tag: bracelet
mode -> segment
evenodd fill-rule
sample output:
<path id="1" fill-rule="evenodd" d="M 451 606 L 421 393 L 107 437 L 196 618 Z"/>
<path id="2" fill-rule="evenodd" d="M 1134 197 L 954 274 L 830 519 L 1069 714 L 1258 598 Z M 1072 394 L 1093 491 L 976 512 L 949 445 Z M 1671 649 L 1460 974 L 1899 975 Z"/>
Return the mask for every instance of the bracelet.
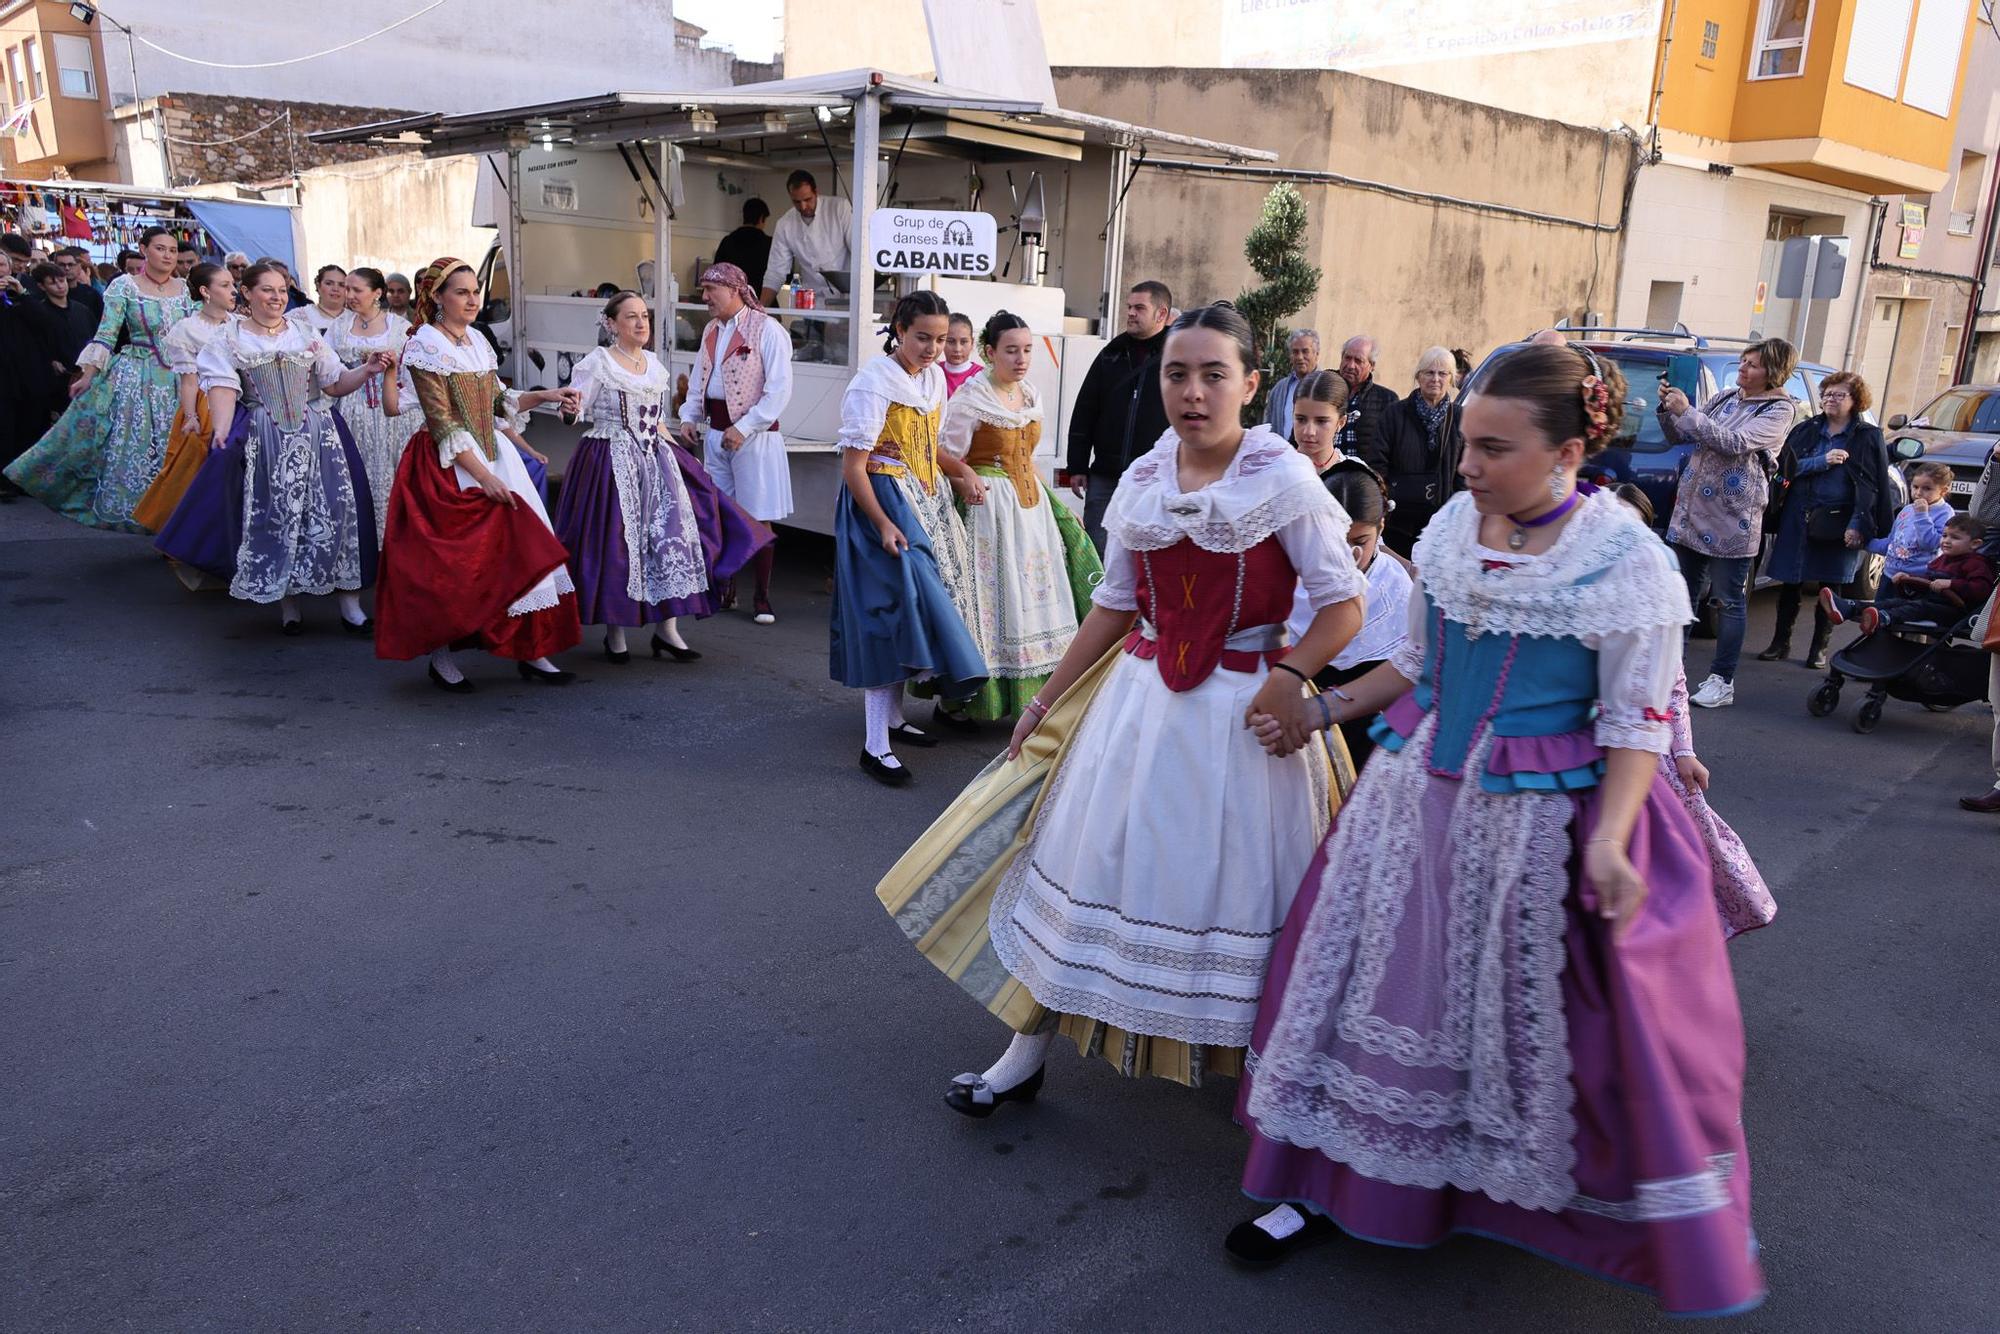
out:
<path id="1" fill-rule="evenodd" d="M 1322 718 L 1321 730 L 1332 730 L 1336 724 L 1325 694 L 1314 696 Z"/>
<path id="2" fill-rule="evenodd" d="M 1027 710 L 1039 718 L 1046 718 L 1049 708 L 1037 697 L 1031 697 L 1026 706 Z"/>
<path id="3" fill-rule="evenodd" d="M 1310 684 L 1310 678 L 1300 670 L 1284 662 L 1271 663 L 1272 670 L 1281 670 L 1296 676 L 1303 684 Z"/>
<path id="4" fill-rule="evenodd" d="M 1606 837 L 1586 839 L 1585 847 L 1595 844 L 1609 844 L 1624 847 L 1627 840 Z"/>

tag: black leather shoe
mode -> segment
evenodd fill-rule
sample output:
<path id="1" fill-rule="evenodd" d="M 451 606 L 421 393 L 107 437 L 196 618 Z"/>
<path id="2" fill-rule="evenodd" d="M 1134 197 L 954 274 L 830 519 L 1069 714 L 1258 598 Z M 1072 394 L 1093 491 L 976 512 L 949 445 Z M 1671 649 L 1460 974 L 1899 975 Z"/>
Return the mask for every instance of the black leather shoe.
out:
<path id="1" fill-rule="evenodd" d="M 539 684 L 555 686 L 568 684 L 575 679 L 575 674 L 566 670 L 542 671 L 523 661 L 517 663 L 517 668 L 522 678 Z"/>
<path id="2" fill-rule="evenodd" d="M 443 677 L 434 664 L 427 667 L 429 678 L 435 687 L 448 693 L 463 694 L 473 693 L 476 687 L 470 679 L 462 677 L 458 682 L 452 682 Z"/>
<path id="3" fill-rule="evenodd" d="M 989 1117 L 1000 1103 L 1034 1101 L 1044 1081 L 1045 1067 L 1039 1067 L 1029 1078 L 1002 1092 L 992 1092 L 981 1075 L 967 1073 L 956 1077 L 944 1096 L 948 1106 L 964 1115 L 978 1119 Z"/>
<path id="4" fill-rule="evenodd" d="M 978 721 L 966 715 L 947 712 L 940 704 L 933 706 L 932 723 L 936 727 L 962 735 L 977 735 L 982 729 Z"/>
<path id="5" fill-rule="evenodd" d="M 874 780 L 887 786 L 901 787 L 910 784 L 912 775 L 907 766 L 891 767 L 864 748 L 860 753 L 860 767 Z"/>
<path id="6" fill-rule="evenodd" d="M 890 738 L 903 744 L 919 748 L 931 748 L 939 745 L 939 738 L 914 726 L 906 721 L 900 721 L 888 729 Z"/>
<path id="7" fill-rule="evenodd" d="M 1791 648 L 1789 639 L 1775 639 L 1768 647 L 1757 655 L 1757 660 L 1769 662 L 1782 660 L 1789 656 Z"/>
<path id="8" fill-rule="evenodd" d="M 1330 1237 L 1337 1231 L 1336 1225 L 1322 1216 L 1306 1209 L 1297 1209 L 1304 1220 L 1304 1226 L 1287 1238 L 1279 1239 L 1257 1225 L 1256 1220 L 1248 1220 L 1236 1226 L 1225 1239 L 1225 1250 L 1239 1263 L 1249 1267 L 1262 1268 L 1277 1264 L 1297 1250 Z"/>
<path id="9" fill-rule="evenodd" d="M 700 652 L 690 649 L 678 648 L 668 643 L 657 634 L 651 637 L 651 651 L 653 659 L 657 660 L 663 655 L 671 657 L 675 662 L 690 662 L 700 660 L 703 656 Z"/>
<path id="10" fill-rule="evenodd" d="M 1978 813 L 2000 814 L 2000 788 L 1994 788 L 1976 797 L 1959 798 L 1958 804 L 1962 809 Z"/>
<path id="11" fill-rule="evenodd" d="M 616 665 L 624 665 L 629 663 L 630 659 L 629 649 L 612 650 L 609 645 L 609 638 L 607 634 L 604 644 L 604 656 L 607 661 Z"/>
<path id="12" fill-rule="evenodd" d="M 302 620 L 284 620 L 281 625 L 281 634 L 287 637 L 297 637 L 303 634 L 303 627 Z"/>
<path id="13" fill-rule="evenodd" d="M 374 629 L 373 619 L 366 618 L 360 623 L 347 622 L 343 617 L 342 623 L 343 631 L 348 635 L 357 637 L 364 636 L 372 636 Z"/>

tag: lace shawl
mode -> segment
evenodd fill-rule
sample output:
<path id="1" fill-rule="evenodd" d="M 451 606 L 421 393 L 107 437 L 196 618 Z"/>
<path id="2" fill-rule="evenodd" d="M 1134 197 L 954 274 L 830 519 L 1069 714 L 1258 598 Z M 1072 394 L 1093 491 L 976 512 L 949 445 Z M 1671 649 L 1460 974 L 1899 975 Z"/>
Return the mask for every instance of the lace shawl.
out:
<path id="1" fill-rule="evenodd" d="M 1548 552 L 1519 566 L 1490 569 L 1479 553 L 1479 516 L 1469 492 L 1452 496 L 1427 527 L 1412 553 L 1425 591 L 1447 618 L 1476 632 L 1581 639 L 1585 637 L 1683 626 L 1692 618 L 1686 588 L 1664 543 L 1609 491 L 1599 491 L 1586 497 Z"/>
<path id="2" fill-rule="evenodd" d="M 220 322 L 212 322 L 197 313 L 175 323 L 161 340 L 161 347 L 167 358 L 171 370 L 177 374 L 196 374 L 198 354 L 238 317 L 231 316 Z"/>
<path id="3" fill-rule="evenodd" d="M 1124 475 L 1105 516 L 1104 527 L 1129 551 L 1161 550 L 1185 538 L 1206 551 L 1238 555 L 1304 516 L 1324 512 L 1336 516 L 1343 533 L 1349 522 L 1303 455 L 1266 426 L 1250 427 L 1222 478 L 1192 493 L 1181 492 L 1178 480 L 1179 436 L 1171 430 Z"/>
<path id="4" fill-rule="evenodd" d="M 1026 380 L 1020 381 L 1024 394 L 1024 407 L 1018 412 L 1002 402 L 993 388 L 989 371 L 983 371 L 970 378 L 946 403 L 940 435 L 940 449 L 962 459 L 966 454 L 978 424 L 982 422 L 1003 430 L 1017 430 L 1044 419 L 1044 409 L 1038 392 Z"/>

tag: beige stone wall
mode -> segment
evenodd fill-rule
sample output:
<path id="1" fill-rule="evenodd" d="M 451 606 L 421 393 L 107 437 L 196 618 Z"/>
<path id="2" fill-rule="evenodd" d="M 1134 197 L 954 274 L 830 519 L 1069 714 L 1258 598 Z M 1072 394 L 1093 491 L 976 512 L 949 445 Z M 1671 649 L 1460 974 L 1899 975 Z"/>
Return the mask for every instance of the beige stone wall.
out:
<path id="1" fill-rule="evenodd" d="M 383 150 L 361 145 L 316 145 L 306 138 L 312 132 L 402 117 L 410 112 L 332 104 L 227 97 L 192 93 L 173 93 L 160 100 L 173 185 L 187 185 L 223 181 L 254 183 L 275 180 L 320 165 L 380 158 Z"/>
<path id="2" fill-rule="evenodd" d="M 1335 72 L 1057 69 L 1057 88 L 1064 105 L 1096 114 L 1273 150 L 1288 167 L 1341 173 L 1418 191 L 1616 225 L 1633 150 L 1628 140 Z M 1432 344 L 1465 347 L 1474 354 L 1590 308 L 1608 309 L 1616 292 L 1618 236 L 1339 185 L 1299 182 L 1312 214 L 1312 257 L 1327 273 L 1319 298 L 1291 323 L 1318 329 L 1327 348 L 1360 331 L 1380 340 L 1379 379 L 1400 391 L 1409 388 L 1417 355 Z M 1128 197 L 1126 281 L 1161 278 L 1184 306 L 1236 294 L 1255 279 L 1242 255 L 1242 241 L 1273 181 L 1146 169 Z"/>
<path id="3" fill-rule="evenodd" d="M 1538 50 L 1475 55 L 1364 70 L 1371 77 L 1486 105 L 1580 125 L 1644 124 L 1657 47 L 1655 25 L 1619 39 Z M 1039 0 L 1038 7 L 1049 62 L 1056 66 L 1199 70 L 1225 65 L 1224 0 L 1091 0 L 1081 4 Z M 921 0 L 857 0 L 849 4 L 795 3 L 785 5 L 784 64 L 788 77 L 863 66 L 913 74 L 933 72 L 934 65 Z"/>

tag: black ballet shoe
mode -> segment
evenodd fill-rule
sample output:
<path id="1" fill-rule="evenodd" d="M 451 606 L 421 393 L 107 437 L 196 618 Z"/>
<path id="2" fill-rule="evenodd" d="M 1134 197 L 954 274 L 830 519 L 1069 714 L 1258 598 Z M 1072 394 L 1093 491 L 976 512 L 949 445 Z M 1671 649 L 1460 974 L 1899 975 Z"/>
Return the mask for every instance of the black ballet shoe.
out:
<path id="1" fill-rule="evenodd" d="M 888 729 L 889 738 L 907 745 L 919 748 L 931 748 L 939 745 L 939 738 L 914 726 L 906 721 L 899 721 Z"/>
<path id="2" fill-rule="evenodd" d="M 445 679 L 433 664 L 427 667 L 429 679 L 436 688 L 447 693 L 462 694 L 473 693 L 476 688 L 471 679 L 461 677 L 460 681 L 454 682 Z"/>
<path id="3" fill-rule="evenodd" d="M 566 670 L 544 671 L 536 668 L 524 661 L 519 661 L 516 666 L 522 678 L 543 685 L 556 686 L 570 684 L 575 678 L 575 674 Z"/>
<path id="4" fill-rule="evenodd" d="M 301 619 L 289 619 L 281 622 L 281 634 L 286 637 L 297 637 L 303 635 L 303 624 Z"/>
<path id="5" fill-rule="evenodd" d="M 944 1097 L 947 1106 L 964 1115 L 977 1119 L 989 1117 L 1000 1103 L 1034 1101 L 1043 1085 L 1046 1066 L 1038 1067 L 1032 1075 L 1005 1091 L 995 1092 L 990 1089 L 982 1075 L 967 1073 L 956 1077 Z"/>
<path id="6" fill-rule="evenodd" d="M 933 709 L 932 720 L 933 725 L 945 730 L 964 735 L 975 735 L 981 732 L 981 724 L 976 720 L 964 714 L 949 713 L 941 704 L 936 704 Z"/>
<path id="7" fill-rule="evenodd" d="M 1336 1225 L 1321 1215 L 1305 1209 L 1298 1209 L 1304 1220 L 1304 1226 L 1287 1238 L 1279 1239 L 1257 1225 L 1256 1220 L 1248 1220 L 1236 1226 L 1225 1239 L 1225 1249 L 1234 1260 L 1247 1267 L 1265 1268 L 1278 1264 L 1296 1250 L 1329 1238 L 1338 1230 Z"/>
<path id="8" fill-rule="evenodd" d="M 651 637 L 651 651 L 653 659 L 657 660 L 664 655 L 671 657 L 675 662 L 691 662 L 700 660 L 703 655 L 694 649 L 674 647 L 656 633 Z"/>
<path id="9" fill-rule="evenodd" d="M 373 635 L 374 625 L 372 619 L 364 617 L 363 621 L 357 623 L 349 622 L 342 618 L 343 633 L 353 636 Z"/>
<path id="10" fill-rule="evenodd" d="M 900 787 L 908 785 L 912 777 L 911 771 L 905 766 L 892 767 L 864 748 L 860 753 L 860 768 L 876 781 L 890 787 Z"/>
<path id="11" fill-rule="evenodd" d="M 629 649 L 611 650 L 608 634 L 604 641 L 604 656 L 607 661 L 615 665 L 627 665 L 631 659 Z"/>

